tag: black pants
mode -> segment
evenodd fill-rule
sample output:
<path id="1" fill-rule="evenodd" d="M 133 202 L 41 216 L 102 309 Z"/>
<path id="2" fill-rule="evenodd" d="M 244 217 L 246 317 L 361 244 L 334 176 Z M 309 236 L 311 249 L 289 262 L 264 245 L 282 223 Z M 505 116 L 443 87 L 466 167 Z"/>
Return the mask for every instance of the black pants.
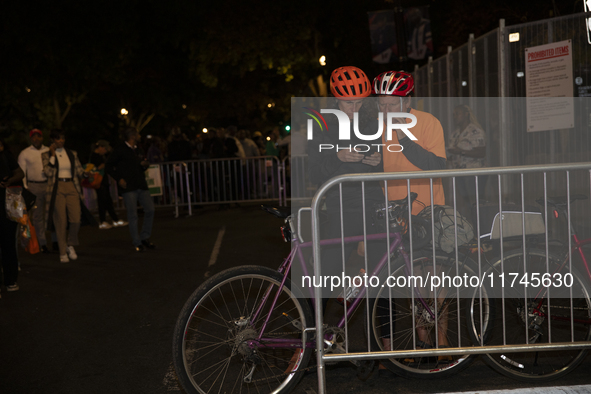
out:
<path id="1" fill-rule="evenodd" d="M 107 210 L 113 221 L 117 222 L 119 220 L 114 208 L 112 200 L 110 193 L 109 185 L 102 184 L 97 191 L 97 197 L 99 216 L 101 223 L 106 221 L 106 214 Z"/>
<path id="2" fill-rule="evenodd" d="M 7 286 L 13 285 L 17 281 L 18 273 L 18 260 L 16 246 L 16 239 L 17 223 L 8 219 L 5 214 L 4 207 L 0 213 L 0 246 L 4 285 Z"/>
<path id="3" fill-rule="evenodd" d="M 337 276 L 341 277 L 343 273 L 343 245 L 340 243 L 334 245 L 321 246 L 321 252 L 322 276 Z M 354 210 L 345 209 L 343 213 L 344 231 L 344 237 L 359 236 L 364 234 L 363 217 L 363 213 L 359 206 L 356 206 Z M 386 254 L 387 246 L 386 239 L 375 241 L 369 241 L 364 245 L 367 256 L 369 276 L 382 257 Z M 328 222 L 325 226 L 327 227 L 322 239 L 341 238 L 341 216 L 339 211 L 329 208 L 328 213 Z M 365 232 L 368 235 L 381 232 L 373 225 L 372 216 L 373 203 L 367 203 L 366 215 Z M 352 252 L 358 248 L 358 242 L 353 242 L 344 244 L 344 252 L 345 264 Z M 351 278 L 357 274 L 360 267 L 355 267 L 345 273 Z M 325 304 L 327 298 L 331 297 L 330 288 L 323 288 L 323 298 L 325 298 Z M 342 287 L 338 291 L 342 291 Z"/>

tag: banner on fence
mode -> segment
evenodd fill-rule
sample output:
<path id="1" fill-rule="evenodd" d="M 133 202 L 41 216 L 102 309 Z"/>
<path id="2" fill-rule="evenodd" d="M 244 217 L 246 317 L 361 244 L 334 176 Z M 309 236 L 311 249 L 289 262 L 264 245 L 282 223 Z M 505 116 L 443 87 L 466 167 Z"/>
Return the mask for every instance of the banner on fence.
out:
<path id="1" fill-rule="evenodd" d="M 574 128 L 573 76 L 571 39 L 559 42 L 527 48 L 525 52 L 526 66 L 525 70 L 527 105 L 527 132 Z M 556 98 L 561 98 L 558 102 Z"/>
<path id="2" fill-rule="evenodd" d="M 146 171 L 145 173 L 148 186 L 151 196 L 162 196 L 162 181 L 160 169 L 160 165 L 151 165 Z"/>

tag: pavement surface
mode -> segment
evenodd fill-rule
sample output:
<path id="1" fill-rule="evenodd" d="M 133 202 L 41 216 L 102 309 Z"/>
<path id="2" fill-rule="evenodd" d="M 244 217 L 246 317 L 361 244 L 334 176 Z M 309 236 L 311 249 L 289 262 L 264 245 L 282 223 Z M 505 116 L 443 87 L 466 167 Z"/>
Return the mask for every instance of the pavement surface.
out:
<path id="1" fill-rule="evenodd" d="M 289 252 L 290 245 L 282 241 L 279 231 L 283 221 L 261 211 L 255 204 L 221 209 L 216 206 L 195 209 L 192 217 L 173 218 L 173 211 L 164 208 L 157 210 L 152 240 L 157 246 L 156 250 L 143 253 L 133 252 L 127 228 L 105 230 L 83 227 L 80 233 L 81 245 L 77 248 L 79 259 L 62 265 L 57 254 L 38 254 L 32 256 L 20 251 L 21 270 L 18 282 L 21 290 L 9 293 L 2 289 L 0 304 L 0 393 L 158 393 L 181 392 L 172 364 L 172 335 L 177 316 L 187 298 L 208 276 L 237 265 L 256 264 L 276 268 Z M 393 375 L 379 376 L 375 371 L 365 382 L 357 379 L 355 366 L 348 362 L 327 367 L 328 392 L 407 393 L 472 392 L 519 389 L 523 392 L 533 391 L 534 387 L 500 376 L 478 360 L 471 367 L 452 378 L 433 380 L 407 380 Z M 557 382 L 550 382 L 542 386 L 572 386 L 569 392 L 591 392 L 587 385 L 591 384 L 591 358 L 587 357 L 584 363 L 571 374 Z M 315 370 L 311 370 L 293 392 L 310 394 L 318 391 Z"/>

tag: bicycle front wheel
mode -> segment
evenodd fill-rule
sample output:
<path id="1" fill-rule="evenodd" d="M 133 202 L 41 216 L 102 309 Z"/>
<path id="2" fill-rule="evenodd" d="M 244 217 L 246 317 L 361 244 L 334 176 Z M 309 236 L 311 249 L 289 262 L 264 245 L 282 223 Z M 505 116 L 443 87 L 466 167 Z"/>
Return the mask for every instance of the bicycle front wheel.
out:
<path id="1" fill-rule="evenodd" d="M 394 279 L 401 278 L 395 282 L 396 286 L 384 286 L 378 290 L 375 299 L 370 299 L 371 339 L 372 348 L 376 351 L 426 349 L 472 346 L 472 342 L 468 334 L 464 310 L 470 299 L 459 286 L 439 286 L 436 291 L 431 291 L 429 277 L 459 277 L 476 275 L 470 265 L 471 259 L 461 256 L 457 264 L 455 257 L 440 255 L 436 256 L 434 267 L 431 253 L 415 253 L 412 272 L 406 272 L 404 263 L 389 276 Z M 383 364 L 389 369 L 399 375 L 410 378 L 430 379 L 451 376 L 467 368 L 476 356 L 468 354 L 448 356 L 390 358 Z M 484 291 L 483 306 L 488 314 L 488 299 Z M 412 285 L 409 280 L 416 284 L 420 295 L 410 289 Z M 418 285 L 421 277 L 424 285 Z"/>
<path id="2" fill-rule="evenodd" d="M 187 393 L 232 393 L 236 392 L 275 393 L 286 393 L 292 390 L 300 379 L 313 350 L 305 345 L 311 341 L 304 329 L 313 325 L 313 316 L 307 300 L 298 297 L 290 287 L 288 278 L 275 304 L 273 302 L 283 278 L 281 274 L 265 267 L 245 266 L 226 270 L 210 278 L 194 292 L 184 306 L 176 323 L 173 342 L 173 359 L 179 380 Z M 257 339 L 262 331 L 262 339 Z"/>
<path id="3" fill-rule="evenodd" d="M 509 252 L 505 257 L 501 267 L 501 259 L 497 260 L 488 272 L 487 278 L 491 272 L 495 280 L 495 318 L 492 324 L 481 326 L 478 316 L 474 314 L 472 332 L 478 334 L 475 340 L 479 341 L 479 331 L 485 326 L 485 345 L 518 345 L 586 341 L 590 340 L 591 306 L 588 282 L 574 269 L 570 270 L 564 260 L 552 255 L 548 255 L 548 267 L 546 267 L 546 254 L 544 250 L 527 250 L 526 260 L 522 251 Z M 577 349 L 573 350 L 513 352 L 487 354 L 485 360 L 491 367 L 504 375 L 520 381 L 547 381 L 559 378 L 573 370 L 585 357 L 586 350 Z M 533 273 L 538 278 L 543 278 L 544 273 L 550 282 L 546 281 L 546 286 L 531 278 Z M 563 284 L 558 282 L 559 276 Z M 505 279 L 503 284 L 500 277 Z"/>

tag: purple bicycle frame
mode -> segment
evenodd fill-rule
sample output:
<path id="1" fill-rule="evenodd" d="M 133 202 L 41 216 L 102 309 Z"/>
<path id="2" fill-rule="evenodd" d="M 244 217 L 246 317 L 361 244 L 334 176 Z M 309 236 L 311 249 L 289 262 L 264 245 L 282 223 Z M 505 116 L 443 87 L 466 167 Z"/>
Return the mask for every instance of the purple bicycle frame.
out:
<path id="1" fill-rule="evenodd" d="M 271 304 L 270 311 L 274 309 L 281 291 L 285 284 L 290 269 L 297 252 L 304 275 L 308 275 L 308 271 L 303 256 L 301 249 L 312 246 L 312 242 L 300 243 L 297 237 L 294 241 L 295 245 L 288 256 L 277 270 L 284 275 L 283 279 Z M 258 338 L 247 342 L 249 347 L 253 348 L 262 344 L 266 347 L 271 348 L 302 348 L 302 340 L 292 339 L 266 338 L 262 337 L 270 317 L 270 312 L 266 317 L 262 327 Z M 384 267 L 388 259 L 388 255 L 392 255 L 397 248 L 405 261 L 405 271 L 406 275 L 410 275 L 410 260 L 408 255 L 402 245 L 402 235 L 398 232 L 390 233 L 390 238 L 395 238 L 390 246 L 389 253 L 384 255 L 371 274 L 377 276 Z M 319 241 L 321 246 L 339 244 L 343 241 L 346 243 L 352 243 L 366 240 L 369 241 L 387 239 L 387 233 L 380 233 L 374 234 L 345 237 L 344 239 L 338 238 L 328 239 Z M 266 291 L 257 310 L 251 319 L 250 326 L 254 326 L 270 295 L 274 285 L 270 285 Z M 353 313 L 362 301 L 368 289 L 364 285 L 349 309 Z M 415 291 L 418 299 L 434 318 L 435 317 L 433 313 L 427 305 L 416 288 Z M 338 323 L 338 328 L 343 328 L 346 322 L 346 318 L 347 314 L 345 314 Z M 315 341 L 310 341 L 305 344 L 306 348 L 315 348 Z M 328 334 L 324 337 L 330 341 L 333 334 Z M 313 297 L 312 289 L 311 288 L 310 292 Z"/>

